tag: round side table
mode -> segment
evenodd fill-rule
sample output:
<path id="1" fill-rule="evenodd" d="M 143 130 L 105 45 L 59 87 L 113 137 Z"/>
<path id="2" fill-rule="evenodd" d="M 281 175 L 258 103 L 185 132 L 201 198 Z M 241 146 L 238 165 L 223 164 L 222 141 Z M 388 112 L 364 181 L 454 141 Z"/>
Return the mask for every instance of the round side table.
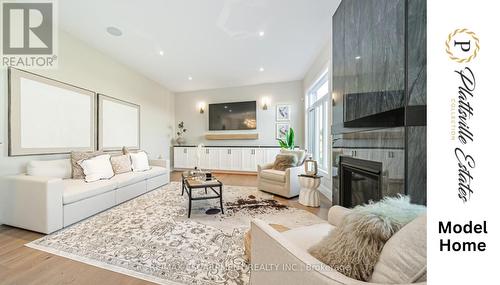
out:
<path id="1" fill-rule="evenodd" d="M 320 207 L 320 198 L 318 189 L 321 183 L 322 176 L 314 175 L 310 175 L 300 174 L 299 177 L 299 182 L 301 186 L 299 197 L 299 203 L 306 206 L 313 207 Z"/>

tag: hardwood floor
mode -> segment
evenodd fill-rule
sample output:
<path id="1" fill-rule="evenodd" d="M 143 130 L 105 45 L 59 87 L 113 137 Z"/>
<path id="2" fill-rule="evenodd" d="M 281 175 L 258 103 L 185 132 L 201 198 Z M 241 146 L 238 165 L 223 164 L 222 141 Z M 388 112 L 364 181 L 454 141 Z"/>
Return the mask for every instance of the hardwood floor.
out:
<path id="1" fill-rule="evenodd" d="M 69 284 L 73 285 L 82 284 L 121 284 L 130 285 L 141 284 L 153 284 L 149 282 L 89 265 L 26 247 L 24 244 L 37 239 L 44 235 L 4 225 L 0 225 L 0 285 L 29 285 L 33 284 L 48 285 L 64 285 Z M 226 185 L 249 186 L 257 186 L 257 180 L 255 175 L 229 174 L 217 173 L 214 175 Z M 327 198 L 321 195 L 321 208 L 313 208 L 302 206 L 297 202 L 297 198 L 291 199 L 275 198 L 282 203 L 294 207 L 306 210 L 326 220 L 327 214 L 331 204 Z M 180 181 L 180 172 L 174 172 L 171 177 L 172 181 Z"/>

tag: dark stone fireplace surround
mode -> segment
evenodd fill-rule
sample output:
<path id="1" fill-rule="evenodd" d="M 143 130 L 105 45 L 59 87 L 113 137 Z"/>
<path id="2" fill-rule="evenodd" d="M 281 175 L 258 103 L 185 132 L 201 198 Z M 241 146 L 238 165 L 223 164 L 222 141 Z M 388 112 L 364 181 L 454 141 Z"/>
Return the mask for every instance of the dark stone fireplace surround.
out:
<path id="1" fill-rule="evenodd" d="M 370 201 L 375 201 L 380 200 L 383 196 L 382 189 L 382 163 L 380 162 L 354 158 L 352 157 L 340 156 L 339 169 L 340 187 L 342 190 L 340 193 L 340 202 L 341 206 L 350 208 L 354 206 L 364 204 Z"/>

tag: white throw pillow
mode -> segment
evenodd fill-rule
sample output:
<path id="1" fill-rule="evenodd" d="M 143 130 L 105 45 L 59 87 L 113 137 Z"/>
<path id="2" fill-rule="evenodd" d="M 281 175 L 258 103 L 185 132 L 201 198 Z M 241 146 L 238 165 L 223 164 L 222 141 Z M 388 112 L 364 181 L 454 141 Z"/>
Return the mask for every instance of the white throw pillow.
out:
<path id="1" fill-rule="evenodd" d="M 70 159 L 59 159 L 61 160 L 37 161 L 30 161 L 27 165 L 27 175 L 34 176 L 38 176 L 51 177 L 65 179 L 71 178 L 72 174 L 71 162 Z"/>
<path id="2" fill-rule="evenodd" d="M 114 173 L 110 160 L 110 155 L 102 155 L 91 158 L 78 161 L 78 164 L 82 167 L 85 177 L 85 182 L 92 182 L 97 181 L 103 179 L 109 179 L 113 177 Z"/>
<path id="3" fill-rule="evenodd" d="M 141 152 L 134 153 L 130 153 L 130 156 L 132 164 L 132 170 L 135 172 L 145 171 L 150 169 L 148 158 L 147 154 L 143 151 L 139 151 Z"/>

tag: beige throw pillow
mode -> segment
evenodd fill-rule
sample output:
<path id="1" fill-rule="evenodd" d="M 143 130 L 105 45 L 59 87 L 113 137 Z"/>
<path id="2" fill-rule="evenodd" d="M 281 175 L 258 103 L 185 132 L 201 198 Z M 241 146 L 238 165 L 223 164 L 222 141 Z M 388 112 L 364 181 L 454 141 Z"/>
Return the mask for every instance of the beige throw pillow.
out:
<path id="1" fill-rule="evenodd" d="M 122 155 L 112 156 L 111 158 L 111 162 L 113 170 L 115 174 L 119 174 L 123 173 L 130 172 L 132 171 L 132 167 L 130 157 L 127 153 L 127 155 Z"/>
<path id="2" fill-rule="evenodd" d="M 424 206 L 410 204 L 409 197 L 387 197 L 376 203 L 355 207 L 350 213 L 346 215 L 337 228 L 333 230 L 319 243 L 310 248 L 309 252 L 319 260 L 345 275 L 352 278 L 363 281 L 368 281 L 372 275 L 375 265 L 384 246 L 394 233 L 419 215 L 425 212 Z"/>
<path id="3" fill-rule="evenodd" d="M 79 161 L 92 158 L 103 154 L 103 152 L 101 151 L 95 151 L 93 152 L 71 152 L 71 158 L 72 174 L 72 178 L 75 179 L 84 179 L 85 177 L 82 167 L 78 164 Z"/>
<path id="4" fill-rule="evenodd" d="M 296 166 L 299 166 L 303 164 L 306 158 L 306 156 L 307 154 L 305 150 L 296 149 L 294 150 L 285 149 L 281 149 L 281 154 L 292 154 L 296 156 L 297 157 Z"/>
<path id="5" fill-rule="evenodd" d="M 273 167 L 273 169 L 277 170 L 284 171 L 289 168 L 296 166 L 297 162 L 297 156 L 292 154 L 278 154 L 276 157 Z"/>
<path id="6" fill-rule="evenodd" d="M 426 281 L 427 266 L 427 260 L 426 256 L 427 244 L 426 236 L 427 234 L 426 215 L 422 215 L 417 218 L 405 226 L 390 238 L 384 246 L 379 259 L 375 266 L 370 282 L 374 283 L 393 284 L 407 284 Z"/>

